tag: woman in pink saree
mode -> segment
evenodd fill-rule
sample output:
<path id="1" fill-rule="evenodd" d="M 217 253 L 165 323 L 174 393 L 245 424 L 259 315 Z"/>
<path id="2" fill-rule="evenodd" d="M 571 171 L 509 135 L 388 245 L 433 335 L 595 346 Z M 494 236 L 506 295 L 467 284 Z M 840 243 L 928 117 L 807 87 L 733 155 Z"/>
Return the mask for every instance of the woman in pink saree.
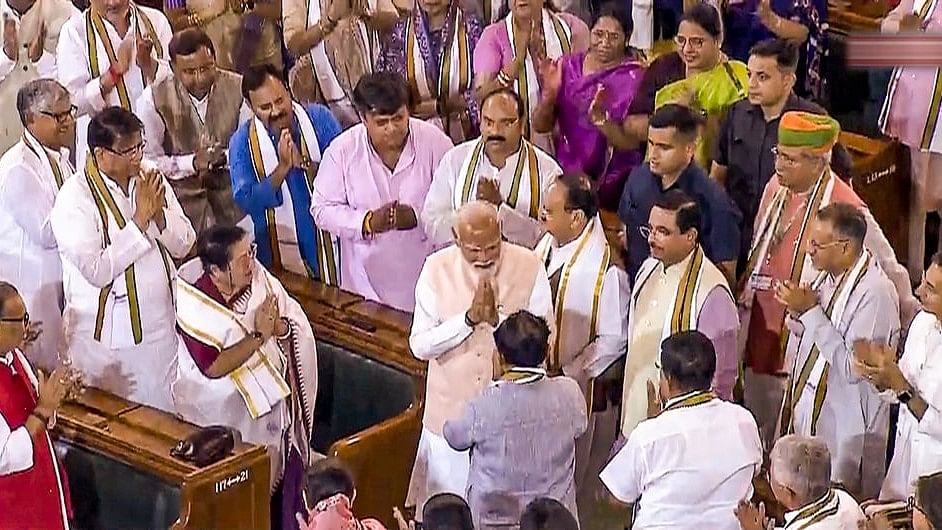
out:
<path id="1" fill-rule="evenodd" d="M 557 160 L 565 172 L 581 172 L 590 176 L 596 185 L 601 209 L 616 210 L 625 181 L 632 168 L 642 162 L 647 123 L 646 116 L 629 115 L 629 107 L 638 92 L 644 73 L 644 67 L 627 46 L 633 28 L 630 13 L 622 6 L 611 4 L 602 7 L 591 25 L 589 51 L 568 54 L 555 61 L 545 61 L 540 65 L 541 87 L 540 103 L 533 116 L 534 130 L 543 133 L 553 132 Z"/>

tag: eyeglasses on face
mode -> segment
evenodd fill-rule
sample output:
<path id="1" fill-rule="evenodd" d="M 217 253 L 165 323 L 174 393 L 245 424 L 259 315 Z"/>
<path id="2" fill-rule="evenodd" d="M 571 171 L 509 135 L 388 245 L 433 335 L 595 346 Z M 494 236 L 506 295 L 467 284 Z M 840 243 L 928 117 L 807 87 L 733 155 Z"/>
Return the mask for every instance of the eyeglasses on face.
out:
<path id="1" fill-rule="evenodd" d="M 140 143 L 125 150 L 119 151 L 108 147 L 104 147 L 104 149 L 118 156 L 123 157 L 135 158 L 143 155 L 144 150 L 146 143 L 143 139 Z"/>
<path id="2" fill-rule="evenodd" d="M 795 167 L 799 165 L 803 162 L 811 162 L 811 163 L 823 160 L 823 158 L 821 157 L 803 154 L 798 157 L 791 156 L 780 151 L 778 147 L 772 147 L 771 152 L 775 156 L 776 160 L 781 162 L 786 165 L 791 167 Z"/>
<path id="3" fill-rule="evenodd" d="M 818 243 L 816 240 L 812 239 L 809 242 L 809 246 L 816 251 L 829 248 L 849 242 L 846 238 L 825 243 Z"/>
<path id="4" fill-rule="evenodd" d="M 663 237 L 672 235 L 672 233 L 665 228 L 661 227 L 653 227 L 648 224 L 646 224 L 639 227 L 639 231 L 642 235 L 646 239 L 650 237 L 652 233 L 658 236 Z"/>
<path id="5" fill-rule="evenodd" d="M 247 252 L 238 256 L 233 257 L 233 262 L 245 259 L 251 260 L 256 258 L 257 254 L 257 248 L 258 250 L 257 243 L 253 242 L 250 246 Z"/>
<path id="6" fill-rule="evenodd" d="M 680 35 L 676 35 L 674 39 L 677 46 L 679 50 L 683 50 L 685 46 L 689 44 L 692 50 L 698 50 L 702 48 L 705 43 L 707 39 L 700 37 L 692 37 L 688 38 Z"/>
<path id="7" fill-rule="evenodd" d="M 30 317 L 28 312 L 24 312 L 23 316 L 19 317 L 4 317 L 0 318 L 0 323 L 22 323 L 23 327 L 28 327 L 30 321 Z"/>
<path id="8" fill-rule="evenodd" d="M 65 123 L 66 121 L 71 119 L 74 120 L 76 116 L 77 112 L 77 106 L 71 104 L 69 110 L 62 112 L 56 113 L 48 111 L 39 111 L 40 114 L 47 116 L 54 119 L 58 123 Z"/>

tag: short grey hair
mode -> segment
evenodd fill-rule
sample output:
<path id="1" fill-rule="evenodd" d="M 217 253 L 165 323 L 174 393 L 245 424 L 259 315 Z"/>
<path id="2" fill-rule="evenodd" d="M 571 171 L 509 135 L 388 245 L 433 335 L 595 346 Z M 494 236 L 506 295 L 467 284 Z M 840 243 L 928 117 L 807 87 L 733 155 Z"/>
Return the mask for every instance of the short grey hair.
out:
<path id="1" fill-rule="evenodd" d="M 770 458 L 776 481 L 793 491 L 801 505 L 810 503 L 827 494 L 831 487 L 831 455 L 825 443 L 819 438 L 793 434 L 782 437 L 775 444 L 771 452 Z"/>
<path id="2" fill-rule="evenodd" d="M 35 113 L 43 111 L 48 111 L 51 109 L 53 102 L 64 95 L 68 97 L 70 93 L 59 83 L 53 79 L 43 78 L 30 81 L 20 88 L 17 93 L 16 104 L 17 110 L 22 124 L 26 127 L 29 117 Z"/>

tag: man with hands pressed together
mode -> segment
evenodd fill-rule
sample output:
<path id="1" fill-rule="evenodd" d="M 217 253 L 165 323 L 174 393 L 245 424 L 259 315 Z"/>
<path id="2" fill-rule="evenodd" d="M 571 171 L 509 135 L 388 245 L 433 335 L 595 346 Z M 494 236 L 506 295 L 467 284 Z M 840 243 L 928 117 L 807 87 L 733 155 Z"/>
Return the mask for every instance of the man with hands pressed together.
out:
<path id="1" fill-rule="evenodd" d="M 73 16 L 63 25 L 57 47 L 58 81 L 72 93 L 80 118 L 77 125 L 76 154 L 77 167 L 83 167 L 87 149 L 86 132 L 91 116 L 107 106 L 116 105 L 133 112 L 137 112 L 137 101 L 145 87 L 157 81 L 160 64 L 166 74 L 167 47 L 172 37 L 172 30 L 168 20 L 160 11 L 146 7 L 141 7 L 129 0 L 92 0 L 89 9 Z"/>
<path id="2" fill-rule="evenodd" d="M 446 153 L 436 171 L 423 208 L 422 223 L 425 231 L 436 245 L 447 245 L 453 228 L 455 213 L 463 204 L 475 199 L 486 201 L 498 208 L 503 236 L 510 241 L 528 247 L 534 247 L 542 233 L 539 223 L 539 212 L 546 189 L 563 172 L 554 159 L 524 137 L 525 117 L 523 103 L 518 95 L 510 89 L 504 88 L 487 95 L 481 103 L 481 137 L 458 145 Z"/>
<path id="3" fill-rule="evenodd" d="M 855 348 L 856 368 L 873 385 L 882 392 L 881 396 L 900 404 L 894 451 L 880 495 L 880 500 L 903 500 L 913 493 L 916 480 L 920 477 L 942 469 L 942 394 L 939 389 L 942 378 L 942 325 L 939 320 L 942 310 L 942 253 L 935 253 L 917 291 L 923 306 L 910 325 L 902 355 L 897 362 L 897 348 L 883 342 L 861 343 Z"/>
<path id="4" fill-rule="evenodd" d="M 864 381 L 853 365 L 853 346 L 858 341 L 886 341 L 899 331 L 898 303 L 894 287 L 863 243 L 867 230 L 866 220 L 860 210 L 848 203 L 832 203 L 819 211 L 811 227 L 808 252 L 815 268 L 820 271 L 810 284 L 797 285 L 789 280 L 776 286 L 776 297 L 786 308 L 790 333 L 786 355 L 790 376 L 779 421 L 779 435 L 794 433 L 819 437 L 827 444 L 831 458 L 832 480 L 861 498 L 874 498 L 878 493 L 885 474 L 886 437 L 889 430 L 889 407 L 881 401 L 875 389 Z"/>
<path id="5" fill-rule="evenodd" d="M 82 170 L 67 181 L 59 192 L 50 218 L 62 260 L 65 291 L 66 355 L 87 378 L 90 385 L 104 389 L 136 402 L 164 410 L 172 410 L 170 387 L 176 368 L 177 335 L 175 329 L 174 287 L 175 271 L 172 258 L 182 259 L 190 250 L 195 240 L 195 232 L 165 180 L 156 170 L 141 168 L 144 147 L 141 122 L 130 112 L 119 107 L 108 107 L 92 118 L 88 134 L 91 151 Z"/>
<path id="6" fill-rule="evenodd" d="M 549 284 L 542 262 L 530 250 L 502 241 L 497 210 L 491 205 L 481 201 L 472 201 L 459 210 L 453 232 L 456 243 L 429 256 L 420 274 L 416 288 L 416 304 L 410 338 L 410 345 L 414 356 L 429 362 L 423 427 L 406 505 L 420 507 L 434 494 L 446 492 L 464 495 L 470 466 L 468 452 L 452 450 L 443 436 L 443 423 L 459 416 L 465 404 L 478 395 L 493 379 L 496 353 L 493 332 L 505 316 L 524 309 L 551 322 L 553 308 Z"/>
<path id="7" fill-rule="evenodd" d="M 311 192 L 323 151 L 340 132 L 340 126 L 326 107 L 319 105 L 304 107 L 291 99 L 291 95 L 281 79 L 281 73 L 269 64 L 250 68 L 242 78 L 241 92 L 255 115 L 254 119 L 243 123 L 229 141 L 230 173 L 235 202 L 252 218 L 260 262 L 270 269 L 280 269 L 315 278 L 332 285 L 339 285 L 339 250 L 337 241 L 332 235 L 316 228 L 310 214 Z"/>
<path id="8" fill-rule="evenodd" d="M 340 238 L 341 288 L 405 311 L 412 311 L 415 304 L 415 285 L 425 259 L 434 248 L 418 222 L 418 215 L 432 181 L 432 176 L 442 157 L 452 146 L 450 138 L 434 125 L 411 117 L 408 109 L 409 93 L 405 82 L 397 73 L 381 72 L 362 77 L 354 92 L 354 100 L 362 121 L 338 136 L 326 151 L 313 189 L 311 213 L 317 226 Z"/>

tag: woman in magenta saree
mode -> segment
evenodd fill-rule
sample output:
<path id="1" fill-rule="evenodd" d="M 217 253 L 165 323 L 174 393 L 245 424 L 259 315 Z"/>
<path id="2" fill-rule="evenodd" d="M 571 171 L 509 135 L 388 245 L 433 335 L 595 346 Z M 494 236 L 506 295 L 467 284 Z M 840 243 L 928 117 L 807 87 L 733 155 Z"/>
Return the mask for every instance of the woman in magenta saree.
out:
<path id="1" fill-rule="evenodd" d="M 539 71 L 543 79 L 540 104 L 533 117 L 534 126 L 538 132 L 553 132 L 557 160 L 565 172 L 583 172 L 595 181 L 601 209 L 616 210 L 627 175 L 643 158 L 643 142 L 646 137 L 646 119 L 629 114 L 629 108 L 640 87 L 644 73 L 644 65 L 634 58 L 627 46 L 632 28 L 630 15 L 623 7 L 609 5 L 602 8 L 591 26 L 589 51 L 564 55 L 558 61 L 542 63 Z"/>

